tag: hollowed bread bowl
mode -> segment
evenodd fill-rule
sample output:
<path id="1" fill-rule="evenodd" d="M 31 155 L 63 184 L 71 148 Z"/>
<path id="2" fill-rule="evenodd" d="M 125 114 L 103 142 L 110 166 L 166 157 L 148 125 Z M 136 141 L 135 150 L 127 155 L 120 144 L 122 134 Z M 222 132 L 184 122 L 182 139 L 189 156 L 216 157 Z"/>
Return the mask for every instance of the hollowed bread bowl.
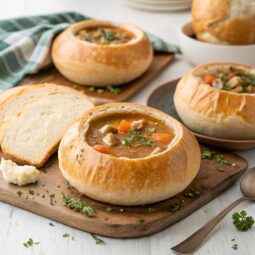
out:
<path id="1" fill-rule="evenodd" d="M 184 76 L 183 77 L 178 84 L 174 96 L 174 103 L 178 114 L 186 125 L 195 132 L 215 137 L 231 139 L 255 139 L 255 93 L 239 93 L 217 89 L 205 83 L 200 77 L 225 67 L 228 68 L 232 67 L 250 74 L 255 74 L 255 68 L 248 66 L 241 65 L 230 63 L 210 63 L 208 64 L 202 65 L 194 69 Z"/>
<path id="2" fill-rule="evenodd" d="M 200 150 L 197 142 L 193 135 L 182 125 L 170 116 L 155 109 L 136 104 L 128 103 L 110 103 L 95 108 L 87 112 L 82 119 L 73 125 L 64 136 L 60 144 L 58 155 L 59 159 L 59 165 L 62 173 L 66 180 L 81 193 L 97 200 L 112 204 L 121 205 L 142 205 L 157 202 L 171 197 L 184 190 L 192 181 L 198 172 L 200 165 Z M 141 158 L 132 159 L 125 157 L 116 157 L 109 154 L 103 154 L 97 151 L 86 142 L 85 136 L 90 126 L 91 122 L 102 116 L 106 117 L 116 113 L 120 114 L 125 113 L 137 113 L 152 117 L 163 122 L 174 131 L 174 138 L 165 150 L 158 154 Z"/>
<path id="3" fill-rule="evenodd" d="M 153 56 L 153 52 L 152 45 L 143 31 L 136 27 L 130 24 L 117 24 L 105 21 L 93 20 L 86 20 L 74 24 L 64 31 L 54 40 L 52 48 L 52 58 L 57 69 L 68 79 L 79 84 L 84 85 L 100 86 L 119 85 L 129 82 L 135 79 L 145 72 L 151 64 Z M 119 28 L 126 31 L 132 35 L 132 39 L 127 42 L 122 44 L 112 44 L 106 45 L 98 44 L 77 38 L 76 33 L 82 29 L 94 27 L 106 27 Z"/>

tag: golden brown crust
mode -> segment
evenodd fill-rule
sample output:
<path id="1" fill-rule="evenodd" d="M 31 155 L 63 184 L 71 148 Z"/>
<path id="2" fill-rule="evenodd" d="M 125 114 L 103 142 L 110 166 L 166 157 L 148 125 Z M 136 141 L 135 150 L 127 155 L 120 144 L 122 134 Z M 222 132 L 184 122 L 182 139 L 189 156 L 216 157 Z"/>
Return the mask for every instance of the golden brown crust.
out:
<path id="1" fill-rule="evenodd" d="M 136 27 L 129 25 L 125 27 L 131 31 L 135 31 L 140 35 L 136 35 L 136 39 L 128 43 L 119 45 L 100 45 L 87 43 L 80 40 L 74 36 L 75 32 L 85 26 L 94 26 L 99 24 L 111 25 L 111 23 L 102 21 L 90 20 L 88 21 L 82 21 L 71 26 L 59 35 L 54 41 L 52 48 L 52 55 L 54 63 L 61 73 L 69 79 L 83 85 L 105 86 L 112 85 L 119 85 L 130 81 L 138 77 L 148 68 L 152 61 L 153 52 L 152 47 L 148 39 L 144 33 Z"/>
<path id="2" fill-rule="evenodd" d="M 231 7 L 233 8 L 234 3 L 229 0 L 194 0 L 192 6 L 192 22 L 196 35 L 199 40 L 211 43 L 218 43 L 238 45 L 251 44 L 255 44 L 255 9 L 251 15 L 243 15 L 237 16 L 230 13 Z M 238 11 L 238 6 L 236 6 L 236 7 Z"/>
<path id="3" fill-rule="evenodd" d="M 217 137 L 236 139 L 244 139 L 255 138 L 255 94 L 237 93 L 216 89 L 206 84 L 195 76 L 199 75 L 209 67 L 223 65 L 236 67 L 245 71 L 255 73 L 255 69 L 252 67 L 230 63 L 208 63 L 210 64 L 202 65 L 194 69 L 183 77 L 178 84 L 175 92 L 174 99 L 175 106 L 178 113 L 187 126 L 197 132 Z"/>
<path id="4" fill-rule="evenodd" d="M 83 118 L 67 131 L 60 144 L 59 151 L 59 166 L 65 178 L 77 189 L 82 193 L 95 199 L 109 203 L 123 205 L 135 205 L 151 203 L 166 199 L 184 190 L 190 183 L 198 172 L 200 164 L 200 151 L 196 139 L 177 121 L 165 114 L 154 109 L 140 105 L 125 103 L 113 103 L 97 107 L 87 112 Z M 105 114 L 110 114 L 121 107 L 127 110 L 137 111 L 141 110 L 145 113 L 152 113 L 161 116 L 171 122 L 175 129 L 176 137 L 170 148 L 158 154 L 144 158 L 135 159 L 123 158 L 118 158 L 110 155 L 99 153 L 87 144 L 85 140 L 84 135 L 88 119 L 99 111 L 105 111 Z"/>

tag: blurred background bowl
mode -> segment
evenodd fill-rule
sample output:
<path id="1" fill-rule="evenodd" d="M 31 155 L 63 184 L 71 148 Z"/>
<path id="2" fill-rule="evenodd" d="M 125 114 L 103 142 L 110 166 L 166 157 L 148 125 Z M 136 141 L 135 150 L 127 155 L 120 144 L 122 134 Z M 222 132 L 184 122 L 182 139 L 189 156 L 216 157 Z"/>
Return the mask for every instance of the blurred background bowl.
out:
<path id="1" fill-rule="evenodd" d="M 232 62 L 254 66 L 255 66 L 255 44 L 249 45 L 226 45 L 214 44 L 202 42 L 196 39 L 195 38 L 194 30 L 191 22 L 184 25 L 179 31 L 179 39 L 180 47 L 184 57 L 193 65 L 198 65 L 205 64 L 209 62 Z"/>

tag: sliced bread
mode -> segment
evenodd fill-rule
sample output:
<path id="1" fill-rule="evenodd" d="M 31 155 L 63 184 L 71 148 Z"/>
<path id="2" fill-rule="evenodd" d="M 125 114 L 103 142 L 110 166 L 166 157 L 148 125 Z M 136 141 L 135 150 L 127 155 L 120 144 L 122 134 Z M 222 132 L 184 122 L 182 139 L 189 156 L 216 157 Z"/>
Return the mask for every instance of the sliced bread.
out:
<path id="1" fill-rule="evenodd" d="M 18 114 L 9 121 L 2 135 L 1 145 L 4 156 L 11 159 L 20 164 L 26 164 L 33 165 L 37 167 L 41 167 L 45 163 L 52 153 L 54 153 L 63 135 L 67 129 L 89 109 L 93 107 L 93 104 L 82 94 L 75 90 L 64 87 L 62 92 L 46 94 L 34 100 L 29 97 L 29 103 L 20 103 L 23 107 Z M 16 111 L 11 111 L 11 114 L 16 113 L 17 106 L 13 107 Z"/>

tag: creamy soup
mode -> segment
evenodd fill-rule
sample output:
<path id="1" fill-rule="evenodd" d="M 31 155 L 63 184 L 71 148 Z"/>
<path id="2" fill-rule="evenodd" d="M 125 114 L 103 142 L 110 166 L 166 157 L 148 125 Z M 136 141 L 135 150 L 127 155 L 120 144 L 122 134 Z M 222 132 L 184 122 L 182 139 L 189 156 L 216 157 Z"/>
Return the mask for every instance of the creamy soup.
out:
<path id="1" fill-rule="evenodd" d="M 225 67 L 221 70 L 215 70 L 215 72 L 212 72 L 202 76 L 203 81 L 213 87 L 219 89 L 227 91 L 230 91 L 238 93 L 255 93 L 255 75 L 244 71 L 234 67 Z"/>
<path id="2" fill-rule="evenodd" d="M 84 28 L 78 31 L 76 35 L 76 37 L 80 39 L 81 40 L 88 41 L 88 42 L 102 45 L 119 44 L 124 44 L 128 42 L 133 38 L 134 38 L 134 34 L 129 31 L 119 27 L 107 26 L 102 26 L 98 27 L 92 27 Z"/>
<path id="3" fill-rule="evenodd" d="M 140 114 L 123 114 L 121 115 L 112 115 L 111 117 L 103 118 L 99 118 L 96 120 L 91 122 L 88 130 L 86 134 L 86 140 L 88 144 L 101 153 L 110 154 L 117 157 L 138 158 L 146 157 L 147 156 L 157 154 L 165 150 L 174 137 L 174 131 L 162 122 L 151 117 Z"/>

